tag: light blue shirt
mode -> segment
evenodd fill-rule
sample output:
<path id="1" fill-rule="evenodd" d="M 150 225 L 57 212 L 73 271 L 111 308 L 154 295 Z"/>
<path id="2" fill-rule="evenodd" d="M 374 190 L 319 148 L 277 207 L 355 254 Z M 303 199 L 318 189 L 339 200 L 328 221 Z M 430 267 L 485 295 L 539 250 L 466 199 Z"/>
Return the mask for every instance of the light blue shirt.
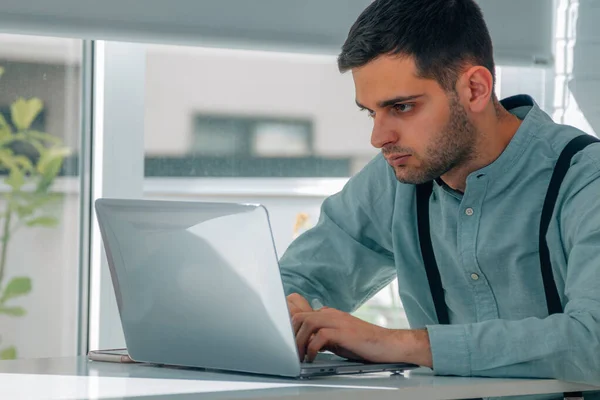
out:
<path id="1" fill-rule="evenodd" d="M 558 125 L 526 95 L 510 99 L 514 106 L 509 111 L 523 120 L 522 124 L 505 150 L 493 163 L 469 175 L 464 195 L 436 181 L 430 201 L 430 221 L 432 242 L 444 289 L 451 325 L 438 325 L 419 246 L 416 218 L 415 186 L 398 182 L 392 169 L 381 155 L 377 156 L 338 193 L 324 200 L 318 224 L 295 240 L 280 261 L 286 294 L 298 292 L 311 301 L 316 298 L 325 305 L 349 312 L 353 311 L 397 276 L 400 295 L 411 329 L 426 328 L 429 334 L 435 374 L 443 375 L 506 377 L 545 377 L 600 385 L 600 144 L 592 144 L 574 157 L 561 188 L 547 236 L 554 276 L 565 313 L 548 316 L 539 259 L 539 230 L 542 206 L 554 166 L 564 146 L 582 132 L 570 126 Z"/>

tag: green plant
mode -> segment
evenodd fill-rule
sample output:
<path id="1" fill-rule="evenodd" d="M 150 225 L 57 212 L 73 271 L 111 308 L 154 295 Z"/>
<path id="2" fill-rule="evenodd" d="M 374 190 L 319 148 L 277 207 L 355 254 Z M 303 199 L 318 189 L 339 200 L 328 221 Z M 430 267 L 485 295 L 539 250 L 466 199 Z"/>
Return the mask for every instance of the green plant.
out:
<path id="1" fill-rule="evenodd" d="M 0 313 L 12 317 L 20 317 L 26 315 L 26 309 L 13 303 L 15 299 L 29 294 L 32 289 L 31 279 L 26 276 L 16 276 L 5 284 L 7 253 L 11 239 L 17 231 L 24 227 L 55 227 L 59 221 L 47 212 L 47 206 L 60 199 L 61 195 L 50 191 L 51 187 L 62 166 L 65 157 L 69 154 L 69 150 L 62 146 L 62 140 L 49 134 L 30 129 L 32 123 L 43 109 L 43 102 L 37 98 L 25 99 L 19 98 L 10 105 L 10 125 L 2 114 L 0 114 L 0 172 L 6 175 L 4 182 L 8 189 L 1 196 L 3 209 L 0 210 Z M 0 359 L 13 359 L 17 357 L 17 350 L 15 346 L 0 348 Z M 0 67 L 0 78 L 5 70 Z"/>

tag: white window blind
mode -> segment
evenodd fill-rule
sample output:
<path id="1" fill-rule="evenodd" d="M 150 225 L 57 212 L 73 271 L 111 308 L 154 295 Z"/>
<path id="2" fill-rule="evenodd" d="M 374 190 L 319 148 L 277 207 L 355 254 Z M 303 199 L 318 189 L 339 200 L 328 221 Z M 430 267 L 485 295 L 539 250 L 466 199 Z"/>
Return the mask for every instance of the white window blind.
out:
<path id="1" fill-rule="evenodd" d="M 137 42 L 147 42 L 219 47 L 267 49 L 290 51 L 338 53 L 351 25 L 371 0 L 169 0 L 50 0 L 38 1 L 4 0 L 0 3 L 0 32 Z M 552 34 L 554 1 L 550 0 L 477 0 L 483 9 L 494 43 L 498 63 L 505 65 L 552 65 Z"/>

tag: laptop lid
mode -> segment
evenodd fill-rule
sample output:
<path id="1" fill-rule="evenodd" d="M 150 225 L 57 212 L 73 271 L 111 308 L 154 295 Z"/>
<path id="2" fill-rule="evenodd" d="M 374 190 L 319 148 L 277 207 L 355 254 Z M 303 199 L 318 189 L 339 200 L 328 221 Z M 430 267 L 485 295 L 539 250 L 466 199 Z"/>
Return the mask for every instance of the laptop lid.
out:
<path id="1" fill-rule="evenodd" d="M 127 347 L 131 358 L 136 361 L 296 377 L 300 375 L 300 365 L 284 292 L 267 212 L 261 205 L 138 200 L 98 199 L 95 204 L 99 224 L 107 256 Z"/>

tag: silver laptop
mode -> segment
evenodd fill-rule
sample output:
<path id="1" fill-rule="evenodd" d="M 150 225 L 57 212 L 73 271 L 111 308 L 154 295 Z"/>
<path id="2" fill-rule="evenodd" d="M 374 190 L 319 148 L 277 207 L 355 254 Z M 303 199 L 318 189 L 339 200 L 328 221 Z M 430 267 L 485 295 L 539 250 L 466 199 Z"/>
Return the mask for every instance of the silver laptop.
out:
<path id="1" fill-rule="evenodd" d="M 327 353 L 321 353 L 313 363 L 300 363 L 288 310 L 267 211 L 261 205 L 218 203 L 107 199 L 97 199 L 95 206 L 113 283 L 127 348 L 131 359 L 142 362 L 291 377 L 302 377 L 382 371 L 401 371 L 416 367 L 410 364 L 373 364 L 353 362 Z"/>

